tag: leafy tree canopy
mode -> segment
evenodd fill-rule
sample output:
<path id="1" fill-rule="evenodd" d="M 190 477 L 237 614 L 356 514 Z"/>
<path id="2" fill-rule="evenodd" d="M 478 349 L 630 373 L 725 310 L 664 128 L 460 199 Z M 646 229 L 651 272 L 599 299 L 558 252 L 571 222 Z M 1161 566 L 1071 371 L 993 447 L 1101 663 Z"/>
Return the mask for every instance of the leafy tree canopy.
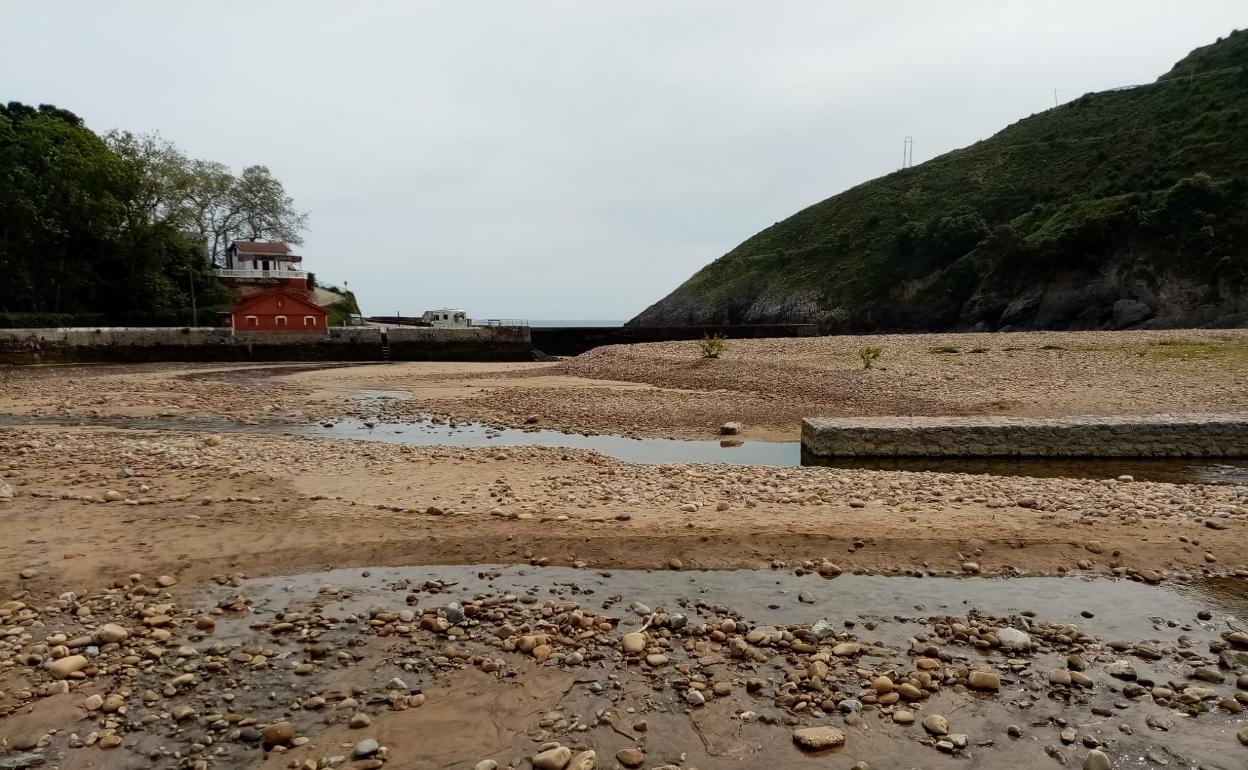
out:
<path id="1" fill-rule="evenodd" d="M 265 166 L 251 166 L 235 177 L 224 164 L 190 158 L 175 145 L 158 135 L 114 131 L 99 137 L 75 113 L 50 105 L 33 106 L 14 102 L 0 105 L 0 289 L 0 323 L 19 321 L 23 314 L 57 317 L 89 316 L 101 323 L 188 323 L 193 291 L 201 309 L 223 304 L 231 299 L 210 268 L 233 239 L 248 237 L 283 240 L 298 244 L 307 219 Z"/>

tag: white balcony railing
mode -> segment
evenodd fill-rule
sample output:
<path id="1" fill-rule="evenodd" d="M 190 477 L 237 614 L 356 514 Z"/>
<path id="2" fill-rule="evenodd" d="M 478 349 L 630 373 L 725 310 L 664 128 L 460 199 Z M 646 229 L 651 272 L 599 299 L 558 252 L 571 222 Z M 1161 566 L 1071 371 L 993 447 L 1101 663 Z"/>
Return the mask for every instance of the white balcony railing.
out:
<path id="1" fill-rule="evenodd" d="M 218 268 L 215 272 L 219 278 L 252 279 L 306 279 L 308 274 L 304 271 L 288 270 L 248 270 L 222 269 Z"/>

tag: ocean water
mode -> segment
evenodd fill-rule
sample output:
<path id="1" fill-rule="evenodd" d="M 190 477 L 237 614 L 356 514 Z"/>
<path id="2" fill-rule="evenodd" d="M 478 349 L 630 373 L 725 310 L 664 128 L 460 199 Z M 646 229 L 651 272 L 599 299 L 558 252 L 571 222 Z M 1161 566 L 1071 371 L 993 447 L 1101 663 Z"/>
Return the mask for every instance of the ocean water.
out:
<path id="1" fill-rule="evenodd" d="M 625 320 L 588 320 L 570 319 L 551 320 L 546 319 L 542 320 L 530 320 L 529 323 L 531 327 L 619 327 L 624 325 Z"/>

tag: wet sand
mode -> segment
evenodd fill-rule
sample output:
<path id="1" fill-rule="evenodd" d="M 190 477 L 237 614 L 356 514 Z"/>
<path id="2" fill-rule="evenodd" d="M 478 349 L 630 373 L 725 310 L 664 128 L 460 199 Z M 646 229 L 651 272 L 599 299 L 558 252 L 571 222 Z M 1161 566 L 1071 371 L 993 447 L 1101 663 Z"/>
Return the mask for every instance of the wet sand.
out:
<path id="1" fill-rule="evenodd" d="M 723 421 L 744 420 L 746 440 L 794 440 L 797 418 L 810 414 L 1109 413 L 1248 410 L 1243 334 L 1231 331 L 733 341 L 722 361 L 693 360 L 688 344 L 605 348 L 566 362 L 515 365 L 259 366 L 89 366 L 0 370 L 0 413 L 63 423 L 0 426 L 0 768 L 25 767 L 27 753 L 54 767 L 476 768 L 531 768 L 535 754 L 596 751 L 596 767 L 845 767 L 1081 767 L 1091 751 L 1104 751 L 1115 767 L 1177 766 L 1242 767 L 1248 656 L 1223 636 L 1248 626 L 1245 487 L 1103 478 L 1032 478 L 933 472 L 622 461 L 590 451 L 544 447 L 415 446 L 334 438 L 335 425 L 392 431 L 426 416 L 513 428 L 712 440 Z M 794 731 L 815 725 L 840 730 L 846 745 L 813 759 L 794 744 Z M 856 349 L 870 341 L 885 348 L 880 370 L 856 369 Z M 881 675 L 922 692 L 899 700 L 872 686 Z M 1007 652 L 998 637 L 1004 628 L 1028 629 L 1030 645 Z M 62 680 L 47 666 L 80 653 L 87 665 Z M 66 426 L 64 422 L 134 417 L 128 428 Z M 1095 684 L 1069 683 L 1070 655 L 1078 656 Z M 996 674 L 997 691 L 969 687 L 972 670 Z M 238 426 L 235 431 L 178 430 L 200 419 Z M 918 724 L 935 713 L 948 718 L 948 736 Z M 127 631 L 118 643 L 99 636 L 109 622 Z M 624 649 L 631 632 L 646 634 L 641 653 Z M 135 428 L 158 416 L 165 430 Z M 825 617 L 832 635 L 810 636 Z"/>

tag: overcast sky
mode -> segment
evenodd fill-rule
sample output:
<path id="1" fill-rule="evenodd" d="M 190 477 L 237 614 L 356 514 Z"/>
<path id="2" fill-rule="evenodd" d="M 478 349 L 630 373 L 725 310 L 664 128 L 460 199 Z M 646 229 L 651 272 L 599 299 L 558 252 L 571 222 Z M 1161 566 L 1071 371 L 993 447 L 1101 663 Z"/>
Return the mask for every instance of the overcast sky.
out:
<path id="1" fill-rule="evenodd" d="M 477 318 L 622 319 L 630 317 L 744 239 L 796 210 L 900 166 L 903 138 L 913 134 L 915 163 L 990 135 L 1023 117 L 1088 91 L 1154 79 L 1186 52 L 1248 23 L 1245 0 L 965 2 L 681 2 L 677 0 L 437 2 L 0 0 L 0 99 L 68 107 L 96 130 L 158 131 L 192 155 L 241 167 L 267 164 L 311 218 L 302 252 L 308 267 L 328 282 L 348 281 L 368 314 L 458 306 Z"/>

